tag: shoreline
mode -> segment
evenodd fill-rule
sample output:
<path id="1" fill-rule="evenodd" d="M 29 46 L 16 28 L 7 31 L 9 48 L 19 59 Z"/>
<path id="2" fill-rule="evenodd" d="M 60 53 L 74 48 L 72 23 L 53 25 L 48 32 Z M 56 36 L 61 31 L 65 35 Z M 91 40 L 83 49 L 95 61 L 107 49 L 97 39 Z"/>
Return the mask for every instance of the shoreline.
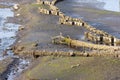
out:
<path id="1" fill-rule="evenodd" d="M 24 56 L 21 56 L 23 57 L 13 54 L 12 56 L 11 52 L 12 54 L 11 49 L 11 47 L 15 45 L 19 39 L 19 35 L 18 37 L 19 32 L 17 29 L 17 33 L 15 33 L 16 36 L 12 38 L 16 38 L 15 39 L 14 43 L 9 46 L 9 48 L 5 49 L 3 52 L 3 57 L 4 57 L 6 58 L 2 60 L 1 59 L 0 64 L 6 65 L 1 67 L 0 68 L 1 68 L 0 79 L 1 80 L 1 79 L 4 80 L 13 80 L 13 78 L 17 76 L 17 75 L 21 73 L 20 70 L 24 69 L 23 70 L 28 66 L 28 63 L 26 62 L 28 59 L 29 58 L 24 58 Z M 16 16 L 14 16 L 17 14 L 15 14 L 15 10 L 13 9 L 12 8 L 15 3 L 14 3 L 11 5 L 10 5 L 6 3 L 6 5 L 2 5 L 5 7 L 0 7 L 2 9 L 10 9 L 15 15 L 14 14 L 13 17 L 7 17 L 6 20 L 5 24 L 8 24 L 9 23 L 21 26 L 20 18 L 19 18 Z M 2 68 L 4 70 L 2 73 Z M 30 57 L 29 59 L 31 60 Z M 3 2 L 4 4 L 4 1 Z M 8 2 L 9 4 L 9 1 Z"/>
<path id="2" fill-rule="evenodd" d="M 30 47 L 30 49 L 28 49 L 29 51 L 28 51 L 28 55 L 30 53 L 30 55 L 34 55 L 35 58 L 37 58 L 38 61 L 35 60 L 28 69 L 17 80 L 20 80 L 22 78 L 22 79 L 26 79 L 26 77 L 30 79 L 42 79 L 43 78 L 43 79 L 46 79 L 47 78 L 49 80 L 59 79 L 60 78 L 61 80 L 74 80 L 73 78 L 70 79 L 70 78 L 68 78 L 68 76 L 67 77 L 66 76 L 64 77 L 62 75 L 64 75 L 65 74 L 65 72 L 62 72 L 62 70 L 61 69 L 63 66 L 60 66 L 61 64 L 66 65 L 64 64 L 64 61 L 67 61 L 65 57 L 60 55 L 56 55 L 59 54 L 59 50 L 57 49 L 53 50 L 56 51 L 56 53 L 54 54 L 54 52 L 53 53 L 48 51 L 49 53 L 47 53 L 47 49 L 49 50 L 49 48 L 43 47 L 43 55 L 42 55 L 42 52 L 39 51 L 37 51 L 40 52 L 41 55 L 39 55 L 39 53 L 35 55 L 35 53 L 38 53 L 34 50 L 34 47 L 36 47 L 36 45 L 34 45 L 34 42 L 33 45 L 35 46 L 33 47 L 33 52 Z M 73 69 L 77 70 L 77 68 L 79 69 L 79 60 L 81 60 L 81 58 L 84 58 L 87 57 L 86 59 L 88 59 L 88 58 L 98 58 L 98 60 L 96 59 L 94 61 L 97 62 L 98 60 L 100 60 L 100 62 L 99 61 L 97 65 L 99 64 L 102 63 L 102 60 L 101 59 L 104 58 L 105 60 L 104 62 L 106 62 L 106 60 L 107 58 L 110 58 L 111 61 L 111 57 L 112 57 L 112 59 L 114 60 L 113 58 L 115 58 L 115 56 L 112 56 L 110 57 L 110 56 L 108 57 L 108 56 L 105 56 L 103 57 L 102 55 L 99 54 L 100 58 L 98 56 L 97 57 L 88 57 L 88 54 L 84 54 L 84 57 L 82 56 L 82 57 L 79 57 L 78 62 L 76 61 L 77 63 L 74 63 L 74 59 L 76 59 L 77 57 L 69 57 L 69 58 L 73 58 L 71 62 L 73 63 L 72 66 L 70 64 L 69 67 L 67 68 L 68 69 L 68 71 L 71 71 L 72 68 L 70 70 L 69 67 L 71 66 L 71 67 L 75 67 L 75 68 L 73 68 Z M 49 18 L 47 18 L 47 17 L 49 17 L 49 15 L 39 14 L 42 15 L 42 16 L 39 17 L 39 18 L 45 19 L 44 21 L 46 21 L 47 22 L 47 20 L 53 20 L 54 19 L 56 20 L 51 14 L 50 17 L 53 17 L 49 19 Z M 59 74 L 59 71 L 57 71 L 55 70 L 55 73 L 54 70 L 56 67 L 53 68 L 53 67 L 51 67 L 51 65 L 53 66 L 58 66 L 58 65 L 60 66 L 59 69 L 60 69 L 60 73 L 63 74 L 61 75 Z M 73 74 L 74 72 L 71 72 L 72 76 L 75 77 L 76 76 L 75 80 L 79 80 L 80 78 L 79 77 Z M 54 61 L 57 61 L 60 62 L 61 60 L 65 58 L 65 60 L 64 59 L 62 63 L 60 63 L 60 65 L 59 65 L 59 63 L 57 64 L 57 63 L 54 63 Z M 48 54 L 51 54 L 49 56 L 53 55 L 52 56 L 54 55 L 54 57 L 52 59 L 51 58 L 49 59 L 47 57 L 48 57 Z M 37 29 L 41 29 L 41 27 L 47 26 L 45 24 L 38 24 L 43 26 L 39 26 L 40 28 Z M 21 46 L 20 51 L 23 49 L 23 52 L 26 54 L 27 52 L 26 51 L 24 52 L 24 48 L 22 48 Z M 67 52 L 65 54 L 68 54 L 67 58 L 68 58 L 68 56 L 70 56 L 70 53 L 72 53 L 72 52 L 68 52 L 68 53 Z M 88 66 L 90 66 L 95 63 L 94 62 L 93 63 L 90 63 L 88 62 Z M 49 44 L 48 46 L 50 45 L 50 48 L 52 46 L 52 48 L 55 48 L 53 47 L 54 45 Z M 33 30 L 38 31 L 36 29 L 34 29 L 36 27 L 32 28 Z M 66 75 L 69 75 L 69 77 L 71 76 L 68 72 Z M 62 46 L 63 48 L 66 48 L 66 46 Z M 44 62 L 44 60 L 46 60 L 46 57 L 48 60 Z M 39 41 L 35 43 L 41 43 Z M 41 44 L 37 44 L 39 47 Z M 103 70 L 101 70 L 103 74 L 104 72 Z M 70 51 L 73 51 L 74 54 L 74 50 L 70 50 Z M 72 36 L 73 38 L 76 38 L 76 37 Z M 62 59 L 59 59 L 59 58 L 63 57 Z M 51 64 L 53 60 L 53 65 Z M 48 67 L 44 66 L 44 65 L 47 65 Z M 39 50 L 39 48 L 37 48 L 37 50 Z M 43 61 L 39 61 L 39 60 L 43 60 Z M 107 66 L 107 69 L 108 67 L 110 68 L 109 66 Z M 29 37 L 27 40 L 30 39 Z M 67 70 L 65 69 L 66 72 L 67 72 Z M 44 17 L 44 16 L 47 16 L 47 17 Z M 41 22 L 41 21 L 38 21 L 38 22 Z M 62 29 L 64 26 L 62 26 Z M 39 33 L 39 34 L 42 34 L 42 33 Z M 56 56 L 58 59 L 56 59 Z M 68 62 L 69 62 L 69 59 L 68 59 Z M 83 63 L 84 61 L 80 63 Z M 58 75 L 55 75 L 55 74 L 58 74 Z M 45 56 L 46 53 L 47 55 Z M 50 68 L 51 70 L 48 69 Z M 47 18 L 46 20 L 45 18 Z M 54 23 L 53 21 L 52 23 Z M 65 33 L 66 35 L 67 33 Z M 30 45 L 28 45 L 29 47 Z M 62 54 L 61 52 L 60 54 Z M 51 71 L 53 71 L 53 73 Z M 76 72 L 76 74 L 78 73 Z M 63 77 L 63 79 L 61 79 Z M 86 80 L 85 78 L 84 80 Z M 79 30 L 78 28 L 77 29 Z M 39 30 L 42 31 L 42 30 Z M 28 34 L 25 34 L 28 35 Z M 27 46 L 25 47 L 26 48 Z M 100 66 L 103 67 L 103 66 Z M 32 68 L 29 68 L 32 67 Z M 88 72 L 89 72 L 89 69 Z M 45 70 L 45 73 L 44 73 Z M 39 73 L 39 74 L 36 74 Z M 105 74 L 108 75 L 108 74 Z M 70 35 L 71 36 L 71 34 Z M 43 42 L 44 43 L 44 41 Z M 57 52 L 58 51 L 58 53 Z M 105 53 L 103 52 L 103 53 Z M 119 60 L 119 58 L 118 59 Z M 36 62 L 34 63 L 34 62 Z M 38 64 L 38 63 L 40 63 Z M 42 64 L 42 63 L 44 63 Z M 47 63 L 49 63 L 47 64 Z M 76 64 L 74 65 L 74 64 Z M 76 67 L 76 66 L 78 66 Z M 37 75 L 39 75 L 37 76 Z M 42 17 L 43 17 L 43 18 Z M 50 25 L 51 26 L 51 25 Z M 53 26 L 53 25 L 52 25 Z M 68 27 L 67 27 L 68 28 Z M 53 28 L 54 29 L 54 28 Z M 44 29 L 43 29 L 44 30 Z M 67 29 L 66 29 L 67 30 Z M 73 29 L 72 29 L 73 30 Z M 49 30 L 48 30 L 49 31 Z M 32 31 L 31 31 L 32 32 Z M 39 32 L 39 31 L 38 32 Z M 74 32 L 74 31 L 73 32 Z M 69 34 L 69 33 L 68 33 Z M 32 34 L 31 34 L 32 35 Z M 48 36 L 48 35 L 47 35 Z M 32 36 L 33 37 L 33 36 Z M 38 36 L 39 37 L 39 36 Z M 46 39 L 46 38 L 45 38 Z M 26 40 L 26 39 L 25 39 Z M 27 43 L 27 42 L 26 42 Z M 29 44 L 29 43 L 28 43 Z M 32 44 L 32 43 L 31 43 Z M 27 44 L 26 44 L 27 45 Z M 45 44 L 46 45 L 46 44 Z M 61 45 L 60 45 L 61 46 Z M 60 47 L 61 48 L 61 47 Z M 36 48 L 35 48 L 36 49 Z M 45 48 L 45 49 L 44 48 Z M 26 49 L 27 50 L 27 49 Z M 51 50 L 51 49 L 50 49 Z M 69 50 L 68 50 L 69 51 Z M 102 52 L 101 52 L 102 53 Z M 105 52 L 106 53 L 106 52 Z M 43 56 L 44 55 L 44 56 Z M 101 56 L 102 56 L 102 57 Z M 45 58 L 45 59 L 44 59 Z M 55 59 L 54 59 L 55 58 Z M 91 60 L 90 60 L 91 61 Z M 78 64 L 78 65 L 77 64 Z M 82 65 L 82 64 L 81 64 Z M 45 67 L 45 68 L 44 67 Z M 66 67 L 65 67 L 66 68 Z M 106 68 L 106 67 L 105 67 Z M 99 69 L 99 68 L 98 69 Z M 79 71 L 79 70 L 78 70 Z M 111 70 L 110 70 L 111 71 Z M 87 71 L 86 72 L 87 72 Z M 117 74 L 116 75 L 117 75 Z M 59 75 L 59 76 L 58 76 Z M 60 76 L 60 77 L 59 77 Z M 94 77 L 95 77 L 95 76 Z M 68 78 L 68 79 L 67 78 Z M 100 78 L 101 79 L 101 78 Z M 83 79 L 82 80 L 83 80 Z M 88 79 L 89 80 L 89 79 Z M 97 80 L 98 80 L 98 79 Z"/>
<path id="3" fill-rule="evenodd" d="M 26 22 L 29 22 L 29 18 L 28 21 L 26 21 L 27 19 L 24 20 L 25 17 L 25 15 L 23 16 L 23 15 L 21 15 L 17 17 L 16 16 L 13 18 L 13 20 L 10 19 L 14 23 L 15 20 L 15 24 L 17 22 L 23 25 L 21 27 L 23 27 L 23 30 L 20 30 L 17 32 L 17 36 L 16 37 L 17 38 L 15 42 L 13 45 L 11 45 L 12 48 L 15 49 L 15 47 L 14 46 L 18 46 L 21 43 L 21 40 L 20 40 L 22 37 L 24 37 L 25 34 L 25 30 L 29 29 L 29 27 L 25 27 L 25 26 L 30 26 L 25 24 Z M 31 43 L 32 45 L 37 45 L 38 42 L 36 40 L 35 42 Z M 15 11 L 15 15 L 19 13 L 19 11 Z M 33 3 L 34 5 L 36 2 Z M 8 22 L 9 22 L 9 19 L 8 19 Z M 33 46 L 33 47 L 36 47 L 36 46 Z M 24 54 L 23 56 L 25 56 Z M 21 3 L 24 4 L 24 3 Z M 77 50 L 75 49 L 75 50 Z M 70 53 L 68 52 L 68 53 Z M 32 3 L 32 2 L 31 2 Z M 29 3 L 28 3 L 29 4 Z M 59 5 L 59 4 L 58 4 Z M 51 16 L 51 15 L 50 15 Z M 23 18 L 24 17 L 24 18 Z M 32 17 L 31 17 L 32 18 Z M 32 26 L 31 26 L 32 27 Z M 44 51 L 44 50 L 43 50 Z M 59 51 L 59 50 L 58 50 Z M 74 50 L 73 50 L 74 51 Z"/>

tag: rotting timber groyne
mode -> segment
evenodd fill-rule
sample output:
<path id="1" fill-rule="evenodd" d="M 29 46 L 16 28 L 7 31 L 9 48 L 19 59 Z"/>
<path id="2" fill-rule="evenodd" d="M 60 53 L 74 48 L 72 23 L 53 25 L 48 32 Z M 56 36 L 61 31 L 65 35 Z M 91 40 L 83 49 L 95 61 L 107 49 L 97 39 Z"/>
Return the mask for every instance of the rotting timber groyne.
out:
<path id="1" fill-rule="evenodd" d="M 44 14 L 51 15 L 59 16 L 59 20 L 58 21 L 60 25 L 65 25 L 76 26 L 85 28 L 87 32 L 84 33 L 85 39 L 89 41 L 88 42 L 84 41 L 76 40 L 72 39 L 69 37 L 65 37 L 61 35 L 59 36 L 52 37 L 52 42 L 55 44 L 60 44 L 67 45 L 71 47 L 76 47 L 74 48 L 79 47 L 83 49 L 83 51 L 81 52 L 51 52 L 35 50 L 27 51 L 22 51 L 22 48 L 20 49 L 21 51 L 18 53 L 25 54 L 23 53 L 28 53 L 34 56 L 35 57 L 51 55 L 60 56 L 87 56 L 85 57 L 92 56 L 107 56 L 120 57 L 120 39 L 117 38 L 104 31 L 97 29 L 81 19 L 75 18 L 74 18 L 67 16 L 62 12 L 61 12 L 59 8 L 55 6 L 57 0 L 49 1 L 37 0 L 37 4 L 39 5 L 39 9 L 38 7 L 39 12 Z M 18 51 L 14 52 L 17 53 L 17 52 Z"/>
<path id="2" fill-rule="evenodd" d="M 82 19 L 74 18 L 67 16 L 56 7 L 55 4 L 52 3 L 56 3 L 54 2 L 58 0 L 53 0 L 52 2 L 48 1 L 37 0 L 38 2 L 36 3 L 40 4 L 39 11 L 40 12 L 46 14 L 50 14 L 59 16 L 59 23 L 62 24 L 70 25 L 73 26 L 71 25 L 76 26 L 83 27 L 89 32 L 85 32 L 85 38 L 91 41 L 96 43 L 109 45 L 114 46 L 120 46 L 120 39 L 119 39 L 114 36 L 113 36 L 106 32 L 101 30 L 97 29 L 84 21 Z M 47 6 L 49 7 L 46 7 Z"/>

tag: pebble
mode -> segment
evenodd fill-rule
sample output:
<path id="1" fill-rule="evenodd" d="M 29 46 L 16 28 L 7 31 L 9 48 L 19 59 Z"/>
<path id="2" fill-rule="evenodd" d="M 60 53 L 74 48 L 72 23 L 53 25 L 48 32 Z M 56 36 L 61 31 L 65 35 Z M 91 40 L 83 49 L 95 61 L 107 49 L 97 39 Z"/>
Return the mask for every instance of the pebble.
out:
<path id="1" fill-rule="evenodd" d="M 20 28 L 19 26 L 19 31 L 24 30 L 24 27 L 22 25 Z"/>
<path id="2" fill-rule="evenodd" d="M 118 58 L 120 58 L 120 55 L 118 55 Z"/>
<path id="3" fill-rule="evenodd" d="M 12 47 L 9 47 L 5 50 L 12 50 Z"/>
<path id="4" fill-rule="evenodd" d="M 16 17 L 19 17 L 20 15 L 21 14 L 16 14 Z"/>
<path id="5" fill-rule="evenodd" d="M 24 46 L 20 46 L 19 48 L 18 46 L 18 51 L 22 51 L 25 47 Z"/>
<path id="6" fill-rule="evenodd" d="M 90 55 L 88 53 L 84 53 L 84 56 L 87 57 Z"/>
<path id="7" fill-rule="evenodd" d="M 14 10 L 18 10 L 20 7 L 20 5 L 19 4 L 15 4 L 13 7 Z"/>
<path id="8" fill-rule="evenodd" d="M 74 56 L 75 55 L 73 51 L 71 49 L 69 52 L 70 56 Z"/>
<path id="9" fill-rule="evenodd" d="M 74 65 L 72 65 L 71 68 L 74 68 Z"/>
<path id="10" fill-rule="evenodd" d="M 77 65 L 72 65 L 71 68 L 79 67 L 81 65 L 79 64 L 75 64 Z"/>
<path id="11" fill-rule="evenodd" d="M 79 64 L 75 65 L 78 67 L 81 65 Z"/>
<path id="12" fill-rule="evenodd" d="M 33 43 L 32 45 L 33 47 L 37 47 L 38 45 L 38 43 Z"/>
<path id="13" fill-rule="evenodd" d="M 19 40 L 18 43 L 21 43 L 21 40 Z"/>

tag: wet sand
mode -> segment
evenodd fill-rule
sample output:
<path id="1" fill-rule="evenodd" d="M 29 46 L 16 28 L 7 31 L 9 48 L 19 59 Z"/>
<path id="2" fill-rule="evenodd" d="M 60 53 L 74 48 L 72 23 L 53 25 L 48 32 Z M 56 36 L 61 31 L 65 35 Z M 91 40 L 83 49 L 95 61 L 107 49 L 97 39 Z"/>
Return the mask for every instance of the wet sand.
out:
<path id="1" fill-rule="evenodd" d="M 102 8 L 100 7 L 99 8 L 95 5 L 98 5 L 93 2 L 94 7 L 90 7 L 89 5 L 91 4 L 87 3 L 87 2 L 82 4 L 81 2 L 81 4 L 79 3 L 78 2 L 76 6 L 74 1 L 73 2 L 69 0 L 65 0 L 65 1 L 59 3 L 57 6 L 66 14 L 73 17 L 81 18 L 89 23 L 95 27 L 97 27 L 99 29 L 103 30 L 120 38 L 119 34 L 120 30 L 119 28 L 120 24 L 119 22 L 120 20 L 120 14 L 119 12 L 115 12 L 102 10 Z M 65 7 L 61 4 L 66 4 L 66 7 Z M 82 6 L 77 6 L 78 5 L 84 5 Z M 100 3 L 98 4 L 100 5 Z M 102 3 L 101 4 L 102 6 Z M 72 6 L 73 5 L 75 6 Z"/>
<path id="2" fill-rule="evenodd" d="M 26 47 L 23 49 L 28 50 L 33 50 L 35 49 L 40 50 L 53 51 L 53 52 L 57 50 L 58 51 L 66 51 L 73 50 L 75 49 L 69 48 L 66 46 L 55 45 L 51 43 L 51 37 L 58 35 L 59 35 L 60 31 L 61 33 L 62 31 L 63 35 L 68 35 L 73 38 L 76 39 L 80 39 L 82 37 L 84 29 L 82 28 L 75 27 L 63 25 L 59 25 L 58 22 L 58 17 L 56 16 L 47 15 L 41 14 L 38 12 L 36 11 L 38 11 L 36 7 L 35 7 L 30 4 L 31 5 L 25 5 L 20 7 L 22 7 L 21 11 L 19 11 L 17 12 L 24 16 L 23 23 L 23 24 L 25 28 L 26 29 L 22 31 L 21 30 L 19 35 L 20 39 L 19 38 L 20 43 L 17 44 L 17 47 L 22 46 Z M 25 10 L 26 12 L 22 13 L 22 10 L 28 6 L 30 7 Z M 36 48 L 31 45 L 35 43 L 39 43 L 38 44 Z M 28 12 L 29 10 L 32 12 Z M 25 16 L 27 15 L 29 14 L 29 16 Z M 27 19 L 29 20 L 26 20 Z M 30 20 L 31 19 L 33 20 Z"/>
<path id="3" fill-rule="evenodd" d="M 9 68 L 7 67 L 10 66 L 13 61 L 13 59 L 9 57 L 10 58 L 8 58 L 1 60 L 0 61 L 0 66 L 1 64 L 0 69 L 0 80 L 2 80 L 6 78 L 8 76 L 4 74 L 8 73 L 5 71 Z"/>
<path id="4" fill-rule="evenodd" d="M 56 16 L 42 14 L 38 12 L 37 7 L 36 7 L 32 4 L 26 4 L 28 5 L 23 5 L 20 10 L 15 13 L 21 13 L 21 22 L 22 24 L 25 28 L 25 30 L 21 31 L 20 32 L 19 36 L 20 38 L 16 46 L 16 47 L 18 50 L 21 46 L 24 47 L 23 51 L 29 50 L 34 50 L 51 51 L 65 51 L 76 50 L 76 49 L 66 47 L 68 46 L 59 45 L 55 45 L 51 43 L 51 37 L 58 35 L 61 31 L 65 36 L 68 35 L 72 38 L 75 39 L 83 39 L 83 36 L 85 29 L 81 27 L 75 27 L 63 25 L 59 25 L 58 22 L 58 17 Z M 63 1 L 58 4 L 57 3 L 58 8 L 67 15 L 70 16 L 74 17 L 81 18 L 92 25 L 99 29 L 103 30 L 111 34 L 112 34 L 117 37 L 120 38 L 119 33 L 119 28 L 120 22 L 119 24 L 120 17 L 119 19 L 120 15 L 118 12 L 107 11 L 101 10 L 96 7 L 89 7 L 89 8 L 85 6 L 73 6 L 74 4 L 73 2 L 69 0 L 64 0 L 66 1 Z M 37 47 L 35 47 L 31 44 L 36 44 L 37 42 Z M 15 53 L 22 53 L 19 51 L 15 50 Z M 23 12 L 24 10 L 24 14 Z M 67 5 L 64 5 L 65 4 Z"/>
<path id="5" fill-rule="evenodd" d="M 102 57 L 104 58 L 96 57 L 89 58 L 79 57 L 53 57 L 50 56 L 46 57 L 41 57 L 36 60 L 31 64 L 30 68 L 21 75 L 17 80 L 24 79 L 24 80 L 31 79 L 41 79 L 46 80 L 44 79 L 53 80 L 57 79 L 64 80 L 81 80 L 79 79 L 86 80 L 94 80 L 92 79 L 101 80 L 109 80 L 107 79 L 114 80 L 119 79 L 119 66 L 115 66 L 120 64 L 119 59 L 116 59 L 108 57 Z M 28 7 L 24 14 L 20 13 L 22 10 L 19 12 L 17 12 L 21 14 L 25 17 L 23 18 L 28 18 L 26 15 L 30 14 L 29 15 L 29 19 L 24 23 L 25 30 L 21 31 L 20 32 L 19 36 L 20 38 L 17 44 L 17 49 L 21 47 L 18 46 L 24 46 L 24 47 L 18 54 L 22 52 L 22 51 L 29 50 L 29 51 L 38 49 L 36 50 L 58 51 L 62 51 L 77 50 L 75 49 L 66 47 L 66 46 L 61 45 L 57 45 L 51 44 L 51 36 L 55 36 L 59 34 L 61 31 L 63 34 L 64 35 L 68 35 L 73 38 L 76 39 L 81 39 L 82 31 L 83 33 L 84 29 L 76 27 L 74 27 L 63 25 L 59 25 L 57 21 L 58 21 L 58 17 L 50 15 L 45 15 L 35 11 L 38 9 L 30 5 L 26 5 L 22 6 L 23 10 L 27 7 L 25 6 L 30 6 Z M 118 26 L 120 25 L 118 22 L 119 18 L 118 17 L 120 16 L 118 13 L 109 11 L 98 10 L 97 8 L 93 8 L 81 7 L 75 6 L 73 7 L 71 2 L 66 0 L 56 5 L 67 15 L 79 18 L 81 18 L 91 24 L 95 26 L 99 29 L 105 30 L 106 31 L 110 33 L 115 31 L 116 32 L 118 33 L 120 31 L 117 32 L 117 29 L 112 29 L 115 28 L 119 28 Z M 33 46 L 34 43 L 38 43 L 37 47 Z M 111 17 L 112 19 L 112 20 L 110 19 Z M 115 19 L 117 18 L 118 20 Z M 104 20 L 107 19 L 106 21 Z M 115 27 L 112 26 L 114 25 Z M 79 65 L 80 63 L 80 67 Z"/>

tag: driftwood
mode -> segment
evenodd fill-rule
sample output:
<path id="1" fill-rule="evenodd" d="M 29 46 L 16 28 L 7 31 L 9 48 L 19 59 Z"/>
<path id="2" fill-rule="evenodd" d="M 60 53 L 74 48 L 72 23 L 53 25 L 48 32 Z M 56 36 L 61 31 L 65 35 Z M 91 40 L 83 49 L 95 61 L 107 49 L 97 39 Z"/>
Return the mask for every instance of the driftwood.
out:
<path id="1" fill-rule="evenodd" d="M 103 50 L 119 50 L 120 48 L 120 47 L 111 46 L 96 44 L 90 43 L 82 41 L 72 39 L 68 37 L 65 37 L 61 35 L 57 36 L 56 36 L 52 38 L 52 42 L 56 44 L 62 44 L 67 45 L 73 47 L 83 47 L 92 49 Z"/>

